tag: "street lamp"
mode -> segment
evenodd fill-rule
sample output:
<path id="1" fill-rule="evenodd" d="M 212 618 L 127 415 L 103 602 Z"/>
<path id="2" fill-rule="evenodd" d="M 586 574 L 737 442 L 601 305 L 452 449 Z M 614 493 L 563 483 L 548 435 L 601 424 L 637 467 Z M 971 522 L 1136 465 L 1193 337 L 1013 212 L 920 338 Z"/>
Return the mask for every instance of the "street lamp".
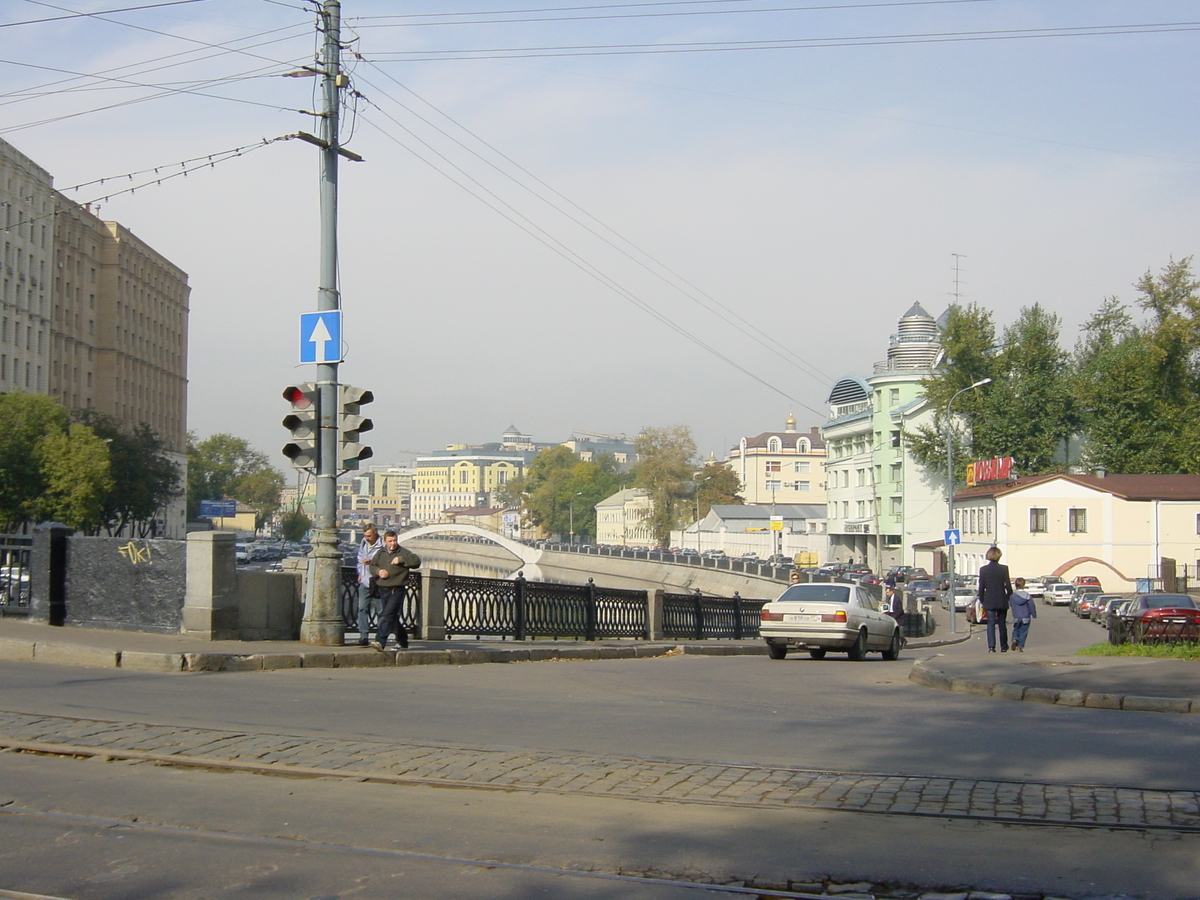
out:
<path id="1" fill-rule="evenodd" d="M 570 522 L 569 527 L 569 542 L 570 546 L 574 547 L 574 530 L 573 521 L 574 499 L 584 493 L 581 491 L 572 495 L 569 505 L 569 518 Z"/>
<path id="2" fill-rule="evenodd" d="M 962 394 L 990 383 L 993 379 L 989 377 L 976 382 L 952 395 L 946 406 L 947 477 L 948 532 L 954 530 L 954 515 L 953 496 L 955 485 L 953 462 L 953 436 L 951 432 L 951 411 L 954 401 Z M 956 633 L 955 571 L 954 558 L 954 544 L 947 542 L 948 568 L 948 588 L 950 596 L 949 608 L 951 633 Z"/>

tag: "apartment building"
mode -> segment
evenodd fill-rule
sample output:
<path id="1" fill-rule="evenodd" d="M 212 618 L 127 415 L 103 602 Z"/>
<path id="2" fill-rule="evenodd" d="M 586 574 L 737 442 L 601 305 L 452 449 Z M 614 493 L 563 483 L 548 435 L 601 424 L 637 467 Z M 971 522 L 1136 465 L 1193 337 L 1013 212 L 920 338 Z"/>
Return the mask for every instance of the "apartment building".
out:
<path id="1" fill-rule="evenodd" d="M 0 275 L 0 391 L 26 391 L 53 395 L 69 409 L 95 409 L 131 429 L 143 424 L 151 426 L 181 469 L 186 462 L 187 340 L 189 289 L 186 274 L 119 223 L 104 220 L 55 191 L 50 174 L 0 138 L 0 223 L 3 227 L 3 270 Z M 186 533 L 183 497 L 162 516 L 159 534 L 180 538 Z"/>
<path id="2" fill-rule="evenodd" d="M 739 444 L 731 450 L 725 464 L 738 475 L 741 486 L 740 493 L 747 504 L 826 504 L 824 463 L 826 458 L 825 442 L 818 428 L 812 428 L 806 433 L 798 433 L 794 416 L 789 413 L 783 431 L 771 431 L 740 439 Z"/>

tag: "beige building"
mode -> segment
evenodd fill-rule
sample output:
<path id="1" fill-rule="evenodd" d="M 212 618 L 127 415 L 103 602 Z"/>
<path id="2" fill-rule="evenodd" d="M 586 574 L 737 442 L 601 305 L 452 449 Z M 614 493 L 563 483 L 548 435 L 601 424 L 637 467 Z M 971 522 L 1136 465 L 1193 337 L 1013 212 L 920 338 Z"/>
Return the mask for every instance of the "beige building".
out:
<path id="1" fill-rule="evenodd" d="M 184 272 L 116 222 L 107 222 L 53 190 L 51 175 L 0 138 L 0 222 L 3 226 L 3 270 L 0 274 L 0 391 L 19 390 L 53 395 L 69 409 L 96 409 L 130 430 L 145 423 L 154 430 L 177 465 L 185 465 L 186 438 L 188 283 Z M 181 538 L 185 532 L 183 496 L 162 514 L 160 535 Z"/>
<path id="2" fill-rule="evenodd" d="M 797 432 L 795 418 L 789 413 L 782 432 L 765 432 L 752 437 L 743 437 L 737 446 L 732 448 L 725 464 L 737 474 L 741 483 L 741 495 L 747 504 L 824 504 L 826 500 L 824 464 L 826 456 L 826 447 L 818 428 L 813 428 L 807 433 Z"/>
<path id="3" fill-rule="evenodd" d="M 1017 478 L 1003 483 L 968 488 L 955 494 L 955 523 L 962 533 L 962 544 L 956 548 L 956 571 L 975 572 L 984 562 L 984 552 L 995 543 L 1014 577 L 1056 575 L 1069 580 L 1078 575 L 1095 575 L 1107 591 L 1134 591 L 1139 579 L 1160 579 L 1165 560 L 1194 575 L 1200 560 L 1200 475 L 1077 475 L 1066 474 Z"/>
<path id="4" fill-rule="evenodd" d="M 618 546 L 649 548 L 657 546 L 648 523 L 651 505 L 648 494 L 642 489 L 622 489 L 594 506 L 596 517 L 596 540 L 598 544 Z"/>

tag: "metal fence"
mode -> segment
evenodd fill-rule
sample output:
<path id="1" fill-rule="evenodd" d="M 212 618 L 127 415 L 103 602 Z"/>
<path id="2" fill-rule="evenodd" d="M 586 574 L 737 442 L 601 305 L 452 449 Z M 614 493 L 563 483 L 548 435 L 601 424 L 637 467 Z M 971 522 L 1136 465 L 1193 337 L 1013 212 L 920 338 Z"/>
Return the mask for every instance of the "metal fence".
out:
<path id="1" fill-rule="evenodd" d="M 0 616 L 18 615 L 25 616 L 29 614 L 32 596 L 30 570 L 32 547 L 32 537 L 28 535 L 8 535 L 0 535 Z"/>
<path id="2" fill-rule="evenodd" d="M 346 632 L 358 633 L 357 609 L 358 605 L 358 575 L 356 566 L 342 566 L 340 586 L 340 613 L 344 623 Z M 404 585 L 404 596 L 400 610 L 400 621 L 410 635 L 416 634 L 419 628 L 421 619 L 421 580 L 418 572 L 410 571 Z M 380 602 L 376 600 L 368 605 L 368 634 L 359 635 L 364 639 L 377 631 Z"/>
<path id="3" fill-rule="evenodd" d="M 446 581 L 445 622 L 447 636 L 488 636 L 523 640 L 536 638 L 597 640 L 607 638 L 647 638 L 648 592 L 597 587 L 591 579 L 585 586 L 529 581 L 520 576 L 511 580 L 448 576 Z"/>
<path id="4" fill-rule="evenodd" d="M 706 597 L 699 593 L 689 594 L 664 594 L 663 631 L 665 637 L 673 638 L 701 640 L 709 637 L 731 639 L 758 638 L 762 607 L 768 600 L 744 600 L 736 592 L 733 598 Z"/>

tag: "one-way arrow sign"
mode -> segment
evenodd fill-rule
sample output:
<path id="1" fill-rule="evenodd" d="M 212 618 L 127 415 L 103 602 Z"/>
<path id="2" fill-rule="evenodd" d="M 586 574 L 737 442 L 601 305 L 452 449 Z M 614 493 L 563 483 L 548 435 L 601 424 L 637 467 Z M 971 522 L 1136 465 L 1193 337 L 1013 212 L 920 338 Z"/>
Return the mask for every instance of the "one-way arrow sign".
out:
<path id="1" fill-rule="evenodd" d="M 299 362 L 304 363 L 334 363 L 342 361 L 341 348 L 341 310 L 327 310 L 300 314 L 300 349 Z"/>

